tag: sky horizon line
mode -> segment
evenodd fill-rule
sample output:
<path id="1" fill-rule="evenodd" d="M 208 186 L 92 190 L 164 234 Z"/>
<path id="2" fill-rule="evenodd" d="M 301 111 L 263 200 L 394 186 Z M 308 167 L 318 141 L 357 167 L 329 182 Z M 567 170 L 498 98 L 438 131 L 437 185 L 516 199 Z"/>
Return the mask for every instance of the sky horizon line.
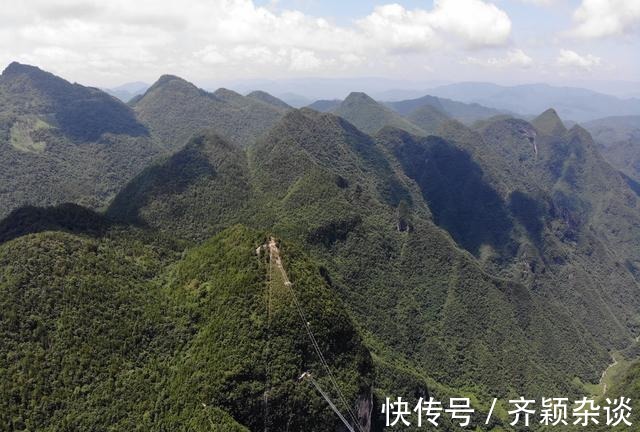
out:
<path id="1" fill-rule="evenodd" d="M 150 87 L 163 76 L 170 75 L 176 76 L 207 91 L 214 91 L 219 88 L 228 88 L 243 94 L 256 90 L 261 90 L 278 95 L 287 93 L 285 90 L 273 92 L 259 87 L 251 87 L 252 82 L 257 86 L 262 84 L 281 85 L 288 82 L 292 83 L 310 81 L 330 83 L 341 83 L 358 82 L 362 86 L 362 81 L 369 81 L 364 87 L 370 87 L 376 83 L 379 87 L 375 89 L 370 89 L 364 93 L 378 94 L 395 91 L 412 91 L 416 92 L 432 90 L 449 85 L 471 84 L 480 85 L 491 85 L 503 87 L 511 87 L 545 85 L 556 88 L 568 88 L 581 89 L 616 97 L 623 100 L 628 99 L 640 99 L 640 80 L 635 81 L 615 80 L 579 80 L 571 82 L 530 81 L 514 82 L 504 82 L 472 80 L 458 81 L 432 80 L 422 80 L 418 79 L 406 80 L 396 78 L 372 75 L 354 76 L 302 76 L 294 77 L 252 78 L 233 80 L 217 80 L 213 79 L 195 80 L 173 73 L 159 73 L 156 79 L 149 81 L 134 78 L 113 86 L 101 86 L 93 83 L 79 82 L 66 77 L 36 64 L 25 63 L 13 60 L 1 69 L 4 70 L 14 63 L 26 66 L 32 66 L 53 74 L 68 81 L 89 87 L 93 87 L 110 91 L 136 84 L 142 86 Z M 357 88 L 342 93 L 342 97 L 346 97 L 352 91 L 365 91 Z M 307 95 L 292 91 L 288 93 L 307 97 Z M 326 98 L 336 98 L 335 93 Z M 609 86 L 610 90 L 603 89 L 602 86 Z M 616 91 L 616 86 L 623 87 Z M 601 88 L 597 88 L 597 84 L 601 84 Z M 384 88 L 383 83 L 389 85 Z"/>

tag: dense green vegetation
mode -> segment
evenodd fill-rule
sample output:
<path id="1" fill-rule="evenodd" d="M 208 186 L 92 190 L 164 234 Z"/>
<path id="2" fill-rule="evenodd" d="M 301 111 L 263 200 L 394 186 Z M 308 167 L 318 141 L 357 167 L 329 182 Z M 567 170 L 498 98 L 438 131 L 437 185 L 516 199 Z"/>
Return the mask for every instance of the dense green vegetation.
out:
<path id="1" fill-rule="evenodd" d="M 438 109 L 430 105 L 425 105 L 420 107 L 419 107 L 412 111 L 407 115 L 407 119 L 419 127 L 428 134 L 436 135 L 439 129 L 450 117 Z"/>
<path id="2" fill-rule="evenodd" d="M 509 236 L 518 247 L 491 251 L 479 256 L 487 269 L 518 279 L 536 291 L 548 293 L 550 302 L 559 304 L 587 328 L 588 332 L 605 348 L 620 348 L 629 344 L 638 327 L 637 268 L 638 250 L 634 246 L 638 240 L 638 203 L 636 197 L 616 172 L 602 159 L 589 135 L 578 126 L 566 131 L 555 114 L 549 110 L 531 124 L 520 120 L 499 118 L 482 126 L 476 132 L 452 123 L 441 131 L 444 136 L 471 155 L 483 169 L 483 178 L 498 195 L 513 225 Z M 482 210 L 473 213 L 480 218 Z M 473 214 L 468 223 L 474 224 Z"/>
<path id="3" fill-rule="evenodd" d="M 387 107 L 380 104 L 365 94 L 357 92 L 353 92 L 343 101 L 331 111 L 349 121 L 365 133 L 373 134 L 380 130 L 383 126 L 391 126 L 400 128 L 416 134 L 424 134 L 425 132 Z"/>
<path id="4" fill-rule="evenodd" d="M 116 192 L 159 152 L 159 148 L 150 140 L 146 127 L 139 122 L 131 109 L 114 98 L 98 90 L 71 83 L 34 67 L 13 63 L 0 75 L 0 174 L 0 217 L 4 217 L 12 210 L 23 205 L 52 205 L 70 201 L 93 208 L 99 208 L 113 198 Z"/>
<path id="5" fill-rule="evenodd" d="M 125 187 L 112 203 L 106 214 L 116 219 L 143 224 L 193 240 L 204 240 L 231 223 L 240 222 L 243 218 L 249 194 L 246 156 L 240 149 L 229 144 L 213 132 L 209 131 L 195 135 L 183 149 L 147 168 Z"/>
<path id="6" fill-rule="evenodd" d="M 559 246 L 563 239 L 549 240 L 550 246 L 540 245 L 548 225 L 553 223 L 546 204 L 524 192 L 503 196 L 502 185 L 496 186 L 465 145 L 433 137 L 422 139 L 394 129 L 385 129 L 373 140 L 336 116 L 305 110 L 291 112 L 250 150 L 248 168 L 250 183 L 247 223 L 269 229 L 302 245 L 327 268 L 334 289 L 344 300 L 379 359 L 403 358 L 410 369 L 450 388 L 464 388 L 482 398 L 494 394 L 558 392 L 577 394 L 582 390 L 574 384 L 574 376 L 594 383 L 608 362 L 607 347 L 626 343 L 633 329 L 632 304 L 607 313 L 604 301 L 593 298 L 594 304 L 603 305 L 597 321 L 582 315 L 578 306 L 567 311 L 562 302 L 537 293 L 543 286 L 552 291 L 568 267 L 579 265 L 572 261 L 558 270 L 537 261 L 542 254 L 554 252 L 561 257 L 569 252 Z M 625 298 L 635 284 L 629 273 L 620 272 L 620 282 L 607 289 L 611 298 Z M 602 275 L 590 270 L 583 278 L 599 276 L 585 288 L 579 288 L 583 275 L 569 288 L 588 293 L 600 288 Z M 515 134 L 527 142 L 526 151 L 533 152 L 533 145 L 526 136 L 534 127 L 517 119 Z M 453 240 L 433 224 L 432 217 L 463 247 L 468 247 L 481 261 L 482 265 L 457 248 Z M 411 230 L 398 230 L 401 201 L 403 209 L 402 219 L 411 218 Z M 220 179 L 207 179 L 208 190 L 219 190 Z M 167 190 L 161 201 L 172 202 L 180 195 Z M 481 136 L 459 125 L 457 131 L 482 140 Z M 510 282 L 486 275 L 486 269 L 514 280 Z M 628 314 L 629 324 L 620 326 L 616 313 Z M 170 220 L 155 219 L 154 226 L 172 226 Z M 598 268 L 614 265 L 609 257 L 597 256 L 606 263 Z M 189 224 L 188 219 L 180 219 L 180 224 Z M 480 140 L 478 147 L 488 151 Z M 174 214 L 189 214 L 178 210 Z"/>
<path id="7" fill-rule="evenodd" d="M 181 148 L 193 134 L 203 129 L 213 129 L 224 138 L 234 144 L 245 147 L 253 143 L 254 140 L 277 122 L 288 108 L 274 104 L 273 99 L 265 101 L 265 97 L 245 97 L 230 90 L 220 89 L 213 93 L 209 93 L 178 77 L 165 75 L 149 88 L 143 96 L 132 103 L 139 118 L 149 129 L 153 138 L 165 148 L 175 151 Z"/>
<path id="8" fill-rule="evenodd" d="M 248 98 L 252 98 L 266 103 L 274 106 L 277 108 L 287 110 L 293 108 L 283 101 L 263 91 L 254 91 L 246 95 Z"/>
<path id="9" fill-rule="evenodd" d="M 15 210 L 0 222 L 0 243 L 29 234 L 47 231 L 61 231 L 87 235 L 95 237 L 103 235 L 114 225 L 112 221 L 95 212 L 75 204 L 68 203 L 50 207 L 39 207 L 27 206 Z"/>
<path id="10" fill-rule="evenodd" d="M 13 64 L 0 79 L 0 101 L 11 100 L 0 113 L 0 144 L 7 166 L 0 183 L 6 217 L 0 226 L 0 430 L 263 430 L 335 431 L 340 421 L 308 381 L 296 379 L 308 370 L 341 408 L 337 395 L 307 336 L 305 324 L 312 330 L 352 410 L 372 431 L 382 430 L 379 406 L 384 397 L 471 397 L 478 425 L 492 398 L 560 396 L 575 397 L 596 390 L 612 354 L 624 356 L 624 366 L 607 378 L 608 392 L 635 391 L 637 366 L 629 366 L 637 355 L 640 265 L 640 201 L 625 179 L 601 157 L 591 136 L 578 125 L 568 130 L 552 109 L 530 122 L 497 114 L 492 110 L 429 97 L 383 106 L 362 93 L 353 93 L 331 113 L 293 109 L 262 91 L 243 96 L 223 88 L 210 94 L 177 77 L 165 76 L 128 107 L 96 90 L 73 85 L 36 69 Z M 504 407 L 499 407 L 491 430 L 509 430 Z M 50 171 L 16 173 L 27 162 Z M 22 203 L 56 205 L 65 200 L 76 204 L 13 209 Z M 296 294 L 306 318 L 300 318 L 292 293 Z M 266 244 L 275 236 L 279 258 Z M 104 214 L 82 206 L 97 208 L 110 201 Z M 457 430 L 446 420 L 442 430 Z"/>
<path id="11" fill-rule="evenodd" d="M 0 359 L 0 425 L 11 430 L 212 430 L 229 431 L 262 428 L 266 422 L 270 429 L 333 430 L 339 421 L 309 383 L 295 381 L 303 371 L 312 371 L 330 395 L 332 389 L 307 337 L 289 292 L 276 278 L 268 286 L 268 255 L 256 256 L 254 249 L 267 239 L 264 235 L 236 226 L 180 257 L 180 249 L 168 244 L 148 243 L 133 231 L 111 231 L 109 235 L 97 238 L 50 232 L 22 237 L 0 246 L 0 306 L 0 335 L 3 341 Z M 284 246 L 285 264 L 318 341 L 345 395 L 355 406 L 371 397 L 371 359 L 341 304 L 329 290 L 317 268 L 297 250 Z M 269 415 L 265 420 L 264 391 L 268 384 Z M 267 317 L 267 287 L 271 290 L 271 315 Z"/>

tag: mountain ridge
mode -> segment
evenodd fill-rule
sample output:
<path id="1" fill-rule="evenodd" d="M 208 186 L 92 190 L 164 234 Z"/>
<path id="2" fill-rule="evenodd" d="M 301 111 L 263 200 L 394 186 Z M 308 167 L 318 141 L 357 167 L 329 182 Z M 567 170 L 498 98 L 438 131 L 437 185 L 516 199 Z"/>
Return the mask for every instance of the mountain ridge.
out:
<path id="1" fill-rule="evenodd" d="M 162 151 L 150 138 L 146 126 L 139 122 L 131 108 L 113 97 L 97 89 L 74 84 L 36 67 L 13 63 L 0 76 L 0 156 L 1 161 L 0 180 L 3 186 L 0 195 L 0 216 L 5 216 L 12 210 L 23 205 L 53 205 L 71 201 L 97 209 L 110 200 L 117 190 L 133 176 L 141 165 L 146 165 Z"/>
<path id="2" fill-rule="evenodd" d="M 173 151 L 180 149 L 193 134 L 203 129 L 214 129 L 228 140 L 239 146 L 247 146 L 273 125 L 283 114 L 286 110 L 253 98 L 248 98 L 230 90 L 220 88 L 212 94 L 201 89 L 181 78 L 170 75 L 163 75 L 153 84 L 142 97 L 135 101 L 134 108 L 142 122 L 146 124 L 156 140 L 166 148 Z"/>

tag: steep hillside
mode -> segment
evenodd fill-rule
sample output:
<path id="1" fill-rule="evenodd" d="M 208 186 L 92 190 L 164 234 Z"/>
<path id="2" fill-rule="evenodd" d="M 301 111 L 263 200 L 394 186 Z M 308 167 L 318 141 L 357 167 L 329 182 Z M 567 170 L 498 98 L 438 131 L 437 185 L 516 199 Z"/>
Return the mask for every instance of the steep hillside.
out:
<path id="1" fill-rule="evenodd" d="M 339 388 L 365 426 L 371 422 L 371 359 L 345 312 L 313 263 L 288 244 L 277 245 L 278 257 L 294 286 L 290 289 L 277 274 L 266 248 L 258 257 L 255 250 L 267 240 L 264 235 L 235 226 L 180 257 L 180 251 L 141 241 L 131 232 L 113 232 L 107 237 L 94 238 L 51 232 L 22 237 L 0 246 L 0 304 L 5 312 L 0 318 L 0 336 L 3 341 L 0 358 L 0 423 L 12 430 L 58 430 L 62 427 L 77 430 L 101 428 L 165 430 L 238 431 L 291 428 L 297 430 L 334 431 L 341 422 L 309 381 L 296 379 L 307 370 L 346 413 L 306 333 L 292 298 L 293 288 Z"/>
<path id="2" fill-rule="evenodd" d="M 331 111 L 347 120 L 364 132 L 370 134 L 375 133 L 386 126 L 391 126 L 400 128 L 416 134 L 425 134 L 422 130 L 397 114 L 384 105 L 380 104 L 365 94 L 363 93 L 353 92 L 343 101 Z"/>
<path id="3" fill-rule="evenodd" d="M 230 144 L 210 130 L 195 135 L 183 149 L 147 168 L 125 187 L 110 205 L 107 214 L 115 219 L 149 226 L 165 232 L 192 239 L 203 240 L 233 223 L 239 222 L 246 218 L 249 194 L 249 180 L 245 154 L 238 148 Z"/>
<path id="4" fill-rule="evenodd" d="M 554 109 L 548 109 L 534 119 L 531 123 L 536 129 L 540 133 L 547 136 L 561 136 L 568 131 L 562 121 Z"/>
<path id="5" fill-rule="evenodd" d="M 0 244 L 28 234 L 48 231 L 57 231 L 68 232 L 96 237 L 103 235 L 114 225 L 112 221 L 100 214 L 75 204 L 67 203 L 56 206 L 48 207 L 39 207 L 29 206 L 19 208 L 13 211 L 5 218 L 0 221 Z"/>
<path id="6" fill-rule="evenodd" d="M 471 255 L 461 250 L 446 232 L 435 225 L 441 210 L 422 194 L 420 179 L 412 174 L 395 148 L 419 139 L 396 129 L 386 129 L 374 140 L 340 117 L 311 110 L 292 111 L 249 151 L 249 211 L 224 214 L 211 210 L 211 224 L 206 226 L 207 211 L 197 218 L 183 218 L 202 201 L 185 194 L 169 192 L 155 197 L 160 202 L 173 202 L 172 213 L 157 212 L 153 197 L 146 202 L 147 218 L 156 226 L 174 227 L 171 218 L 177 216 L 180 228 L 168 229 L 195 239 L 199 230 L 237 222 L 237 215 L 244 214 L 245 223 L 274 232 L 303 246 L 324 268 L 323 273 L 333 292 L 344 301 L 385 376 L 378 376 L 378 395 L 423 392 L 425 387 L 439 395 L 454 394 L 464 387 L 484 402 L 492 394 L 557 392 L 576 394 L 582 390 L 572 382 L 575 375 L 586 381 L 596 381 L 608 360 L 605 348 L 576 320 L 571 319 L 560 303 L 553 302 L 519 282 L 496 278 L 487 273 Z M 455 165 L 429 167 L 428 173 L 440 170 L 444 179 L 459 176 L 473 186 L 476 179 L 470 156 L 457 156 L 456 147 L 441 140 L 445 158 Z M 469 205 L 482 206 L 486 197 L 496 196 L 489 185 L 480 183 L 480 190 L 469 189 Z M 158 190 L 148 185 L 131 183 L 129 196 L 144 196 L 144 190 Z M 224 184 L 211 177 L 202 177 L 203 189 L 216 190 Z M 458 202 L 454 199 L 440 203 L 453 213 Z M 160 186 L 164 175 L 148 177 Z M 486 214 L 496 225 L 501 221 L 493 213 Z M 408 160 L 418 162 L 426 159 L 419 155 Z M 478 410 L 489 409 L 480 402 Z M 182 170 L 176 170 L 178 184 Z M 398 376 L 397 382 L 387 377 Z"/>
<path id="7" fill-rule="evenodd" d="M 439 109 L 429 105 L 426 105 L 419 107 L 409 113 L 406 118 L 414 124 L 419 127 L 428 134 L 434 135 L 439 131 L 440 127 L 450 119 L 450 117 Z"/>
<path id="8" fill-rule="evenodd" d="M 603 398 L 608 398 L 614 403 L 616 403 L 625 397 L 625 401 L 631 408 L 630 416 L 628 420 L 635 427 L 640 421 L 640 412 L 638 408 L 640 408 L 638 401 L 640 401 L 640 361 L 636 361 L 629 366 L 621 375 L 617 377 L 615 382 L 612 387 L 608 388 Z M 612 427 L 603 425 L 597 431 L 604 431 Z M 620 428 L 627 427 L 623 422 Z"/>
<path id="9" fill-rule="evenodd" d="M 636 193 L 640 194 L 640 116 L 626 116 L 624 117 L 610 117 L 583 123 L 583 126 L 590 132 L 598 146 L 599 151 L 610 164 L 632 180 L 635 184 Z"/>
<path id="10" fill-rule="evenodd" d="M 133 111 L 121 102 L 99 90 L 70 83 L 35 67 L 13 63 L 0 75 L 0 217 L 6 216 L 10 210 L 26 204 L 49 205 L 70 201 L 96 208 L 100 207 L 113 197 L 114 193 L 154 157 L 159 153 L 159 148 L 151 142 L 146 127 L 138 122 Z"/>
<path id="11" fill-rule="evenodd" d="M 185 329 L 175 330 L 172 323 L 177 320 L 167 314 L 168 303 L 158 287 L 151 283 L 151 279 L 162 270 L 162 260 L 153 249 L 130 241 L 95 240 L 74 235 L 48 232 L 19 238 L 0 246 L 0 304 L 4 312 L 0 320 L 0 337 L 3 341 L 0 358 L 0 423 L 9 430 L 58 430 L 62 428 L 87 430 L 108 424 L 118 428 L 131 428 L 145 423 L 144 413 L 154 409 L 154 387 L 162 381 L 162 371 L 153 365 L 165 361 L 187 335 Z"/>
<path id="12" fill-rule="evenodd" d="M 209 93 L 178 77 L 165 75 L 149 88 L 145 94 L 135 102 L 134 108 L 139 118 L 149 129 L 153 137 L 166 148 L 174 151 L 182 148 L 193 134 L 203 129 L 212 129 L 226 140 L 240 147 L 246 147 L 275 123 L 287 109 L 264 101 L 255 97 L 245 97 L 230 90 L 220 89 L 213 93 Z"/>
<path id="13" fill-rule="evenodd" d="M 621 175 L 605 161 L 590 134 L 580 126 L 567 127 L 552 108 L 529 122 L 485 108 L 429 97 L 395 103 L 394 111 L 361 93 L 353 93 L 329 114 L 309 108 L 294 110 L 262 91 L 244 96 L 224 88 L 208 94 L 178 77 L 164 76 L 129 107 L 96 90 L 73 85 L 38 70 L 13 64 L 0 79 L 0 104 L 0 150 L 41 161 L 59 160 L 79 178 L 49 185 L 48 178 L 25 168 L 31 179 L 24 190 L 50 205 L 69 195 L 70 201 L 102 204 L 109 195 L 88 179 L 102 162 L 94 150 L 102 145 L 105 160 L 122 143 L 140 143 L 106 168 L 115 186 L 127 180 L 104 214 L 73 204 L 13 209 L 0 223 L 0 338 L 0 423 L 10 430 L 95 430 L 107 424 L 115 430 L 297 430 L 324 432 L 341 430 L 341 422 L 315 386 L 321 387 L 352 424 L 357 421 L 369 432 L 381 430 L 380 406 L 385 397 L 403 396 L 411 404 L 422 395 L 440 398 L 469 396 L 478 412 L 474 420 L 480 430 L 493 397 L 580 396 L 595 389 L 616 352 L 632 353 L 640 330 L 640 199 Z M 510 430 L 504 406 L 498 406 L 494 422 L 485 430 Z M 88 198 L 70 193 L 76 181 L 86 189 Z M 159 149 L 171 153 L 148 165 Z M 153 150 L 143 157 L 136 152 L 146 144 Z M 66 124 L 67 109 L 80 119 Z M 6 181 L 0 195 L 15 193 Z M 458 430 L 448 422 L 442 430 Z"/>
<path id="14" fill-rule="evenodd" d="M 288 110 L 293 108 L 285 102 L 273 96 L 266 92 L 262 91 L 254 91 L 246 95 L 248 98 L 252 98 L 263 102 L 273 106 L 280 109 Z"/>
<path id="15" fill-rule="evenodd" d="M 303 111 L 288 116 L 265 139 L 258 142 L 250 160 L 256 185 L 261 185 L 266 215 L 261 220 L 274 224 L 275 230 L 303 242 L 326 266 L 337 289 L 341 292 L 364 331 L 371 336 L 370 343 L 381 358 L 404 358 L 412 368 L 442 384 L 456 388 L 472 382 L 476 394 L 526 391 L 534 393 L 547 389 L 574 391 L 559 369 L 566 368 L 586 380 L 595 380 L 607 360 L 606 352 L 592 338 L 583 336 L 584 329 L 578 324 L 573 328 L 562 324 L 571 320 L 562 309 L 518 283 L 494 278 L 485 273 L 471 256 L 459 250 L 451 239 L 431 222 L 429 215 L 432 210 L 418 193 L 415 183 L 396 172 L 385 151 L 399 135 L 401 143 L 403 133 L 398 131 L 373 141 L 331 115 Z M 568 362 L 561 365 L 552 359 L 563 358 Z M 559 335 L 556 328 L 562 328 L 569 333 Z M 553 331 L 558 339 L 548 337 Z M 573 356 L 579 352 L 591 355 Z M 414 156 L 413 161 L 425 160 Z"/>
<path id="16" fill-rule="evenodd" d="M 567 309 L 603 347 L 619 349 L 629 344 L 637 330 L 638 251 L 635 246 L 640 239 L 640 224 L 637 198 L 620 177 L 599 155 L 589 135 L 578 126 L 567 131 L 553 111 L 547 111 L 531 124 L 518 119 L 498 119 L 483 126 L 477 132 L 451 122 L 442 131 L 455 148 L 449 154 L 466 153 L 459 165 L 463 170 L 412 168 L 418 174 L 437 221 L 439 211 L 443 215 L 439 224 L 447 229 L 457 241 L 481 260 L 486 269 L 519 280 L 536 291 L 548 292 L 553 302 Z M 437 158 L 412 155 L 406 161 L 421 160 L 437 164 Z M 436 183 L 439 173 L 453 175 L 452 179 Z M 465 186 L 450 188 L 436 186 L 451 184 Z M 450 165 L 454 159 L 447 157 L 442 162 Z"/>

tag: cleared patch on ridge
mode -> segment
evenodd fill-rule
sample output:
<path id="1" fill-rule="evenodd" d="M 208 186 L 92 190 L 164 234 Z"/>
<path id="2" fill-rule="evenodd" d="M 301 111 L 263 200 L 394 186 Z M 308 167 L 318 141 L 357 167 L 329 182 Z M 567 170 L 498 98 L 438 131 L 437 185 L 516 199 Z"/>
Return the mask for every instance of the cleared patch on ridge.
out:
<path id="1" fill-rule="evenodd" d="M 10 130 L 10 139 L 11 145 L 19 151 L 35 153 L 40 153 L 44 151 L 46 147 L 46 142 L 40 140 L 36 137 L 38 131 L 48 129 L 54 127 L 40 118 L 33 116 L 24 116 L 17 119 L 13 124 Z"/>

